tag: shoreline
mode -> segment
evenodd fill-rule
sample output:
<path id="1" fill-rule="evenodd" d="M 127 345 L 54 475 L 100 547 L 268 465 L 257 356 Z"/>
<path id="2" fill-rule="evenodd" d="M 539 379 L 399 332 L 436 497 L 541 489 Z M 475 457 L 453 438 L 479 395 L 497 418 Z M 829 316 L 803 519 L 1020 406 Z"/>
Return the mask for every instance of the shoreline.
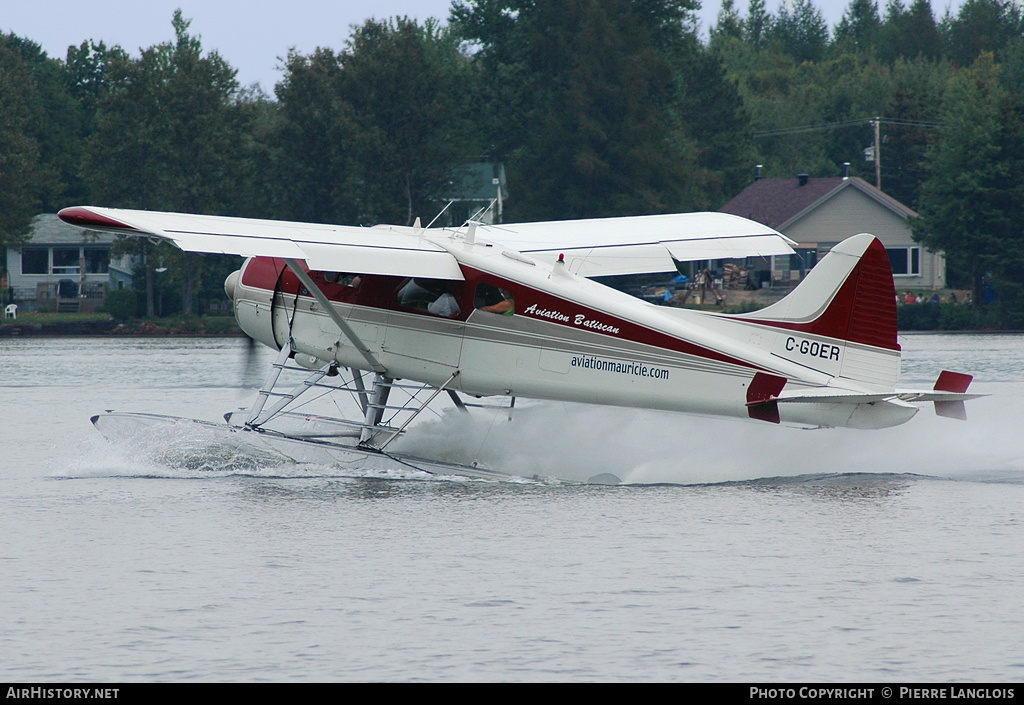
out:
<path id="1" fill-rule="evenodd" d="M 98 321 L 76 321 L 45 323 L 17 323 L 11 322 L 0 325 L 0 339 L 38 337 L 239 337 L 245 337 L 241 330 L 218 330 L 208 331 L 201 322 L 199 326 L 164 325 L 148 321 L 125 323 L 111 319 Z"/>

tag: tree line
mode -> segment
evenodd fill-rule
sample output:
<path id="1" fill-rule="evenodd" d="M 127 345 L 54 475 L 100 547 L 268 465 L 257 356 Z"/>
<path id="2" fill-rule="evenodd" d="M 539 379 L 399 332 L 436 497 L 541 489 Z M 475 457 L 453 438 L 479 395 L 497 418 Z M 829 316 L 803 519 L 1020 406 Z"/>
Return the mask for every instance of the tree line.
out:
<path id="1" fill-rule="evenodd" d="M 179 10 L 172 19 L 168 40 L 134 55 L 87 39 L 61 59 L 49 57 L 29 38 L 0 34 L 0 242 L 19 242 L 34 214 L 84 204 L 363 225 L 428 221 L 444 204 L 466 163 L 504 162 L 510 185 L 505 220 L 557 219 L 717 209 L 751 182 L 755 163 L 770 177 L 842 175 L 844 168 L 874 182 L 874 163 L 864 162 L 864 149 L 874 143 L 869 119 L 881 119 L 881 189 L 920 212 L 917 231 L 922 243 L 947 251 L 952 283 L 973 286 L 993 276 L 1002 308 L 1024 310 L 1024 196 L 1019 176 L 1024 158 L 1024 18 L 1012 0 L 966 0 L 957 13 L 935 18 L 928 0 L 851 1 L 838 25 L 829 29 L 812 0 L 795 0 L 770 13 L 763 0 L 751 0 L 743 12 L 728 0 L 704 40 L 695 19 L 699 0 L 456 0 L 446 21 L 372 20 L 339 34 L 339 47 L 287 55 L 273 96 L 238 83 L 235 69 L 218 52 L 206 50 Z M 187 312 L 202 292 L 218 290 L 225 265 L 219 258 L 189 256 L 162 245 L 144 253 L 150 287 L 155 268 L 167 267 Z"/>

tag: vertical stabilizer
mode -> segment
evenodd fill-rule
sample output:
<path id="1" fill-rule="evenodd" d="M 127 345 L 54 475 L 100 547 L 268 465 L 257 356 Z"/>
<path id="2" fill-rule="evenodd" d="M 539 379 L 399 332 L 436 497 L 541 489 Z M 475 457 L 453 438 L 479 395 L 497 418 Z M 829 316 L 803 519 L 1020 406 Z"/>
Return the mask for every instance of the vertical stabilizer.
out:
<path id="1" fill-rule="evenodd" d="M 779 302 L 760 311 L 742 315 L 742 320 L 793 333 L 780 337 L 773 350 L 777 355 L 828 374 L 881 388 L 893 388 L 899 376 L 899 352 L 895 290 L 888 256 L 882 243 L 871 234 L 860 234 L 844 241 L 832 249 L 811 271 L 793 292 Z"/>

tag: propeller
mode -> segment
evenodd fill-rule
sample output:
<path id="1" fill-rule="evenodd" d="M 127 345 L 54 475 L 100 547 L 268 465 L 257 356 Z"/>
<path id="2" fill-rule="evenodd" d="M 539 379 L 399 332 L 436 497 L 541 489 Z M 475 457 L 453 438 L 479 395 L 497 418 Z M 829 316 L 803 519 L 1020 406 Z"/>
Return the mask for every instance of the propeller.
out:
<path id="1" fill-rule="evenodd" d="M 257 341 L 246 334 L 245 339 L 246 343 L 242 353 L 242 378 L 241 382 L 242 386 L 248 386 L 252 384 L 253 380 L 257 380 L 260 372 L 260 366 L 258 363 Z"/>
<path id="2" fill-rule="evenodd" d="M 259 373 L 257 341 L 245 333 L 245 345 L 242 352 L 241 377 L 240 386 L 247 386 Z M 224 284 L 225 292 L 234 306 L 236 289 L 241 276 L 241 270 L 237 270 L 228 275 Z"/>

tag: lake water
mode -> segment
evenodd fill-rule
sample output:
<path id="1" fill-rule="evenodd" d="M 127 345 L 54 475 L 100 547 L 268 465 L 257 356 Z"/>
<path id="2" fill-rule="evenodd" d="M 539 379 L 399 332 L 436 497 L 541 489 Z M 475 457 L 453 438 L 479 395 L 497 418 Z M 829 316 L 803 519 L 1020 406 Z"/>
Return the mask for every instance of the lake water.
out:
<path id="1" fill-rule="evenodd" d="M 969 403 L 967 423 L 937 417 L 926 407 L 904 427 L 879 431 L 803 431 L 764 424 L 562 404 L 518 404 L 511 424 L 505 412 L 482 412 L 465 422 L 443 407 L 399 442 L 410 452 L 428 449 L 542 478 L 617 474 L 627 485 L 605 486 L 543 481 L 487 482 L 454 478 L 386 480 L 315 466 L 191 470 L 162 464 L 144 449 L 114 448 L 91 427 L 89 417 L 106 409 L 173 414 L 212 420 L 253 401 L 261 372 L 245 371 L 245 343 L 232 339 L 33 339 L 0 341 L 0 679 L 8 681 L 643 681 L 1020 681 L 1024 676 L 1024 338 L 1018 336 L 904 335 L 904 386 L 929 387 L 943 367 L 976 374 L 975 389 L 992 395 Z"/>

